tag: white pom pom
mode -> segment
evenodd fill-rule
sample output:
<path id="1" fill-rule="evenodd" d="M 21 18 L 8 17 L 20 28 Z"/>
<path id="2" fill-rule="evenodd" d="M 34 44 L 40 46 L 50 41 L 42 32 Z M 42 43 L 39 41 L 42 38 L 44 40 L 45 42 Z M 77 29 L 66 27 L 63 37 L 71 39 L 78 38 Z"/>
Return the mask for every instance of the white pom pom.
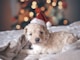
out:
<path id="1" fill-rule="evenodd" d="M 46 24 L 47 28 L 51 27 L 52 24 L 48 21 Z"/>

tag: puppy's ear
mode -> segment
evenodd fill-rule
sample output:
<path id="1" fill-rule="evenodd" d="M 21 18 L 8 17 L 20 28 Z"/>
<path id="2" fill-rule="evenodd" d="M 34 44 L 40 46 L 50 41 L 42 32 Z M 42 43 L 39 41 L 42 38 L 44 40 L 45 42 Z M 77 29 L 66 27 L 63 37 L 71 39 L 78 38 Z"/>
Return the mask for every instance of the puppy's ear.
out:
<path id="1" fill-rule="evenodd" d="M 41 25 L 41 26 L 43 29 L 44 31 L 46 29 L 46 25 L 45 27 Z"/>
<path id="2" fill-rule="evenodd" d="M 49 40 L 49 30 L 47 29 L 48 28 L 43 26 L 43 30 L 45 31 L 45 40 Z"/>
<path id="3" fill-rule="evenodd" d="M 43 29 L 47 34 L 48 32 L 48 31 L 47 27 L 44 27 L 43 25 Z"/>

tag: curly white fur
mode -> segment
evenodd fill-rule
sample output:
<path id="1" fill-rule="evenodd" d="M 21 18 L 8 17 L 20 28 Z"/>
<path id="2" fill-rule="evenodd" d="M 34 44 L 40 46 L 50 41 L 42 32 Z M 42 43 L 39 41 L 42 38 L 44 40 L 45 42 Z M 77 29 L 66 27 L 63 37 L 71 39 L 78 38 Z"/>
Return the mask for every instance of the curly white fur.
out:
<path id="1" fill-rule="evenodd" d="M 25 35 L 29 42 L 30 41 L 32 44 L 32 48 L 34 49 L 30 50 L 27 50 L 28 54 L 43 54 L 47 53 L 51 54 L 54 53 L 58 53 L 62 51 L 63 47 L 69 44 L 70 44 L 74 43 L 77 39 L 72 33 L 68 32 L 62 31 L 51 33 L 50 34 L 46 27 L 43 26 L 38 24 L 29 24 L 29 25 L 25 27 L 25 32 L 26 30 Z M 38 37 L 40 39 L 38 43 L 34 40 Z M 42 34 L 39 32 L 44 32 Z M 30 36 L 30 34 L 31 34 L 31 35 Z"/>

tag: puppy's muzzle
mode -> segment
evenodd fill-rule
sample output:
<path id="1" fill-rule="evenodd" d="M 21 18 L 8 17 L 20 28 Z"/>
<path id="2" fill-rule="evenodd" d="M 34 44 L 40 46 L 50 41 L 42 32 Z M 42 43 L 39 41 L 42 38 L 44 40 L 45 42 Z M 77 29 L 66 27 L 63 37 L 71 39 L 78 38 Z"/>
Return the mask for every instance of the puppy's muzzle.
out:
<path id="1" fill-rule="evenodd" d="M 39 43 L 40 39 L 41 38 L 36 38 L 35 41 L 37 43 Z"/>

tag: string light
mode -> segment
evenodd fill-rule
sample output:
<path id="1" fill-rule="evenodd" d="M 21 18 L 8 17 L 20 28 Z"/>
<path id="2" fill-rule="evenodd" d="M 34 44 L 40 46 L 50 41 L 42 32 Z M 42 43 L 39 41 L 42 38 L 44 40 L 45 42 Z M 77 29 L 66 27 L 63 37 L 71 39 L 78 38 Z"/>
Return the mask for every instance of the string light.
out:
<path id="1" fill-rule="evenodd" d="M 33 11 L 32 13 L 31 11 L 29 14 L 30 17 L 33 17 L 34 15 Z"/>
<path id="2" fill-rule="evenodd" d="M 68 23 L 68 20 L 64 20 L 63 23 L 65 25 L 69 24 Z"/>
<path id="3" fill-rule="evenodd" d="M 16 25 L 16 29 L 20 29 L 22 27 L 20 25 Z"/>
<path id="4" fill-rule="evenodd" d="M 26 0 L 21 0 L 19 1 L 24 2 Z"/>
<path id="5" fill-rule="evenodd" d="M 38 2 L 34 1 L 33 0 L 32 5 L 37 5 L 37 3 Z"/>
<path id="6" fill-rule="evenodd" d="M 35 1 L 33 1 L 31 7 L 33 9 L 35 9 L 37 6 L 37 2 Z"/>
<path id="7" fill-rule="evenodd" d="M 37 7 L 37 5 L 32 5 L 31 7 L 32 9 L 36 9 Z"/>
<path id="8" fill-rule="evenodd" d="M 44 11 L 45 11 L 45 7 L 41 7 L 41 10 Z"/>
<path id="9" fill-rule="evenodd" d="M 62 6 L 62 1 L 59 1 L 58 4 L 58 8 L 60 9 L 64 8 Z"/>
<path id="10" fill-rule="evenodd" d="M 60 6 L 62 6 L 62 1 L 59 1 L 58 4 Z"/>
<path id="11" fill-rule="evenodd" d="M 21 9 L 20 12 L 22 14 L 25 12 L 24 9 Z"/>
<path id="12" fill-rule="evenodd" d="M 64 8 L 62 6 L 58 6 L 59 10 L 60 9 Z"/>
<path id="13" fill-rule="evenodd" d="M 30 19 L 28 17 L 24 17 L 24 21 L 26 22 Z"/>
<path id="14" fill-rule="evenodd" d="M 46 3 L 51 3 L 51 0 L 46 0 Z"/>
<path id="15" fill-rule="evenodd" d="M 47 1 L 43 3 L 47 5 L 41 7 L 41 9 L 40 7 L 41 11 L 44 11 L 45 15 L 48 16 L 50 15 L 48 14 L 51 14 L 51 11 L 53 15 L 55 11 L 54 10 L 52 11 L 53 7 L 55 6 L 59 8 L 59 9 L 63 9 L 63 0 L 58 1 L 56 0 L 45 0 Z M 25 22 L 29 21 L 29 19 L 33 18 L 35 14 L 33 14 L 35 13 L 31 11 L 30 13 L 29 9 L 27 9 L 28 11 L 25 10 L 24 7 L 26 8 L 28 5 L 28 3 L 27 3 L 29 0 L 20 0 L 20 2 L 25 2 L 21 4 L 21 10 L 20 8 L 19 13 L 21 13 L 19 17 L 19 21 L 23 21 L 21 22 L 25 21 Z M 40 3 L 35 0 L 31 1 L 30 0 L 31 5 L 29 8 L 31 7 L 32 9 L 30 10 L 35 9 L 38 7 L 38 3 Z M 16 29 L 20 29 L 22 27 L 20 25 L 16 25 Z M 68 22 L 68 20 L 64 20 L 63 23 L 65 26 Z M 45 11 L 45 10 L 47 7 L 48 5 L 48 10 Z M 52 10 L 50 7 L 49 9 L 49 4 L 52 8 Z M 37 16 L 39 13 L 36 13 Z M 58 7 L 57 5 L 58 2 Z M 31 2 L 32 2 L 32 3 L 31 4 Z M 52 4 L 52 5 L 51 6 L 51 4 Z M 64 3 L 64 5 L 65 5 L 65 4 Z M 54 7 L 54 9 L 55 9 L 55 8 Z M 58 13 L 57 12 L 57 14 L 58 14 Z M 23 15 L 23 16 L 22 17 L 22 15 Z M 51 17 L 52 17 L 53 16 L 51 16 Z M 63 18 L 63 17 L 62 16 L 62 18 Z"/>
<path id="16" fill-rule="evenodd" d="M 56 2 L 52 2 L 52 6 L 56 6 Z"/>

